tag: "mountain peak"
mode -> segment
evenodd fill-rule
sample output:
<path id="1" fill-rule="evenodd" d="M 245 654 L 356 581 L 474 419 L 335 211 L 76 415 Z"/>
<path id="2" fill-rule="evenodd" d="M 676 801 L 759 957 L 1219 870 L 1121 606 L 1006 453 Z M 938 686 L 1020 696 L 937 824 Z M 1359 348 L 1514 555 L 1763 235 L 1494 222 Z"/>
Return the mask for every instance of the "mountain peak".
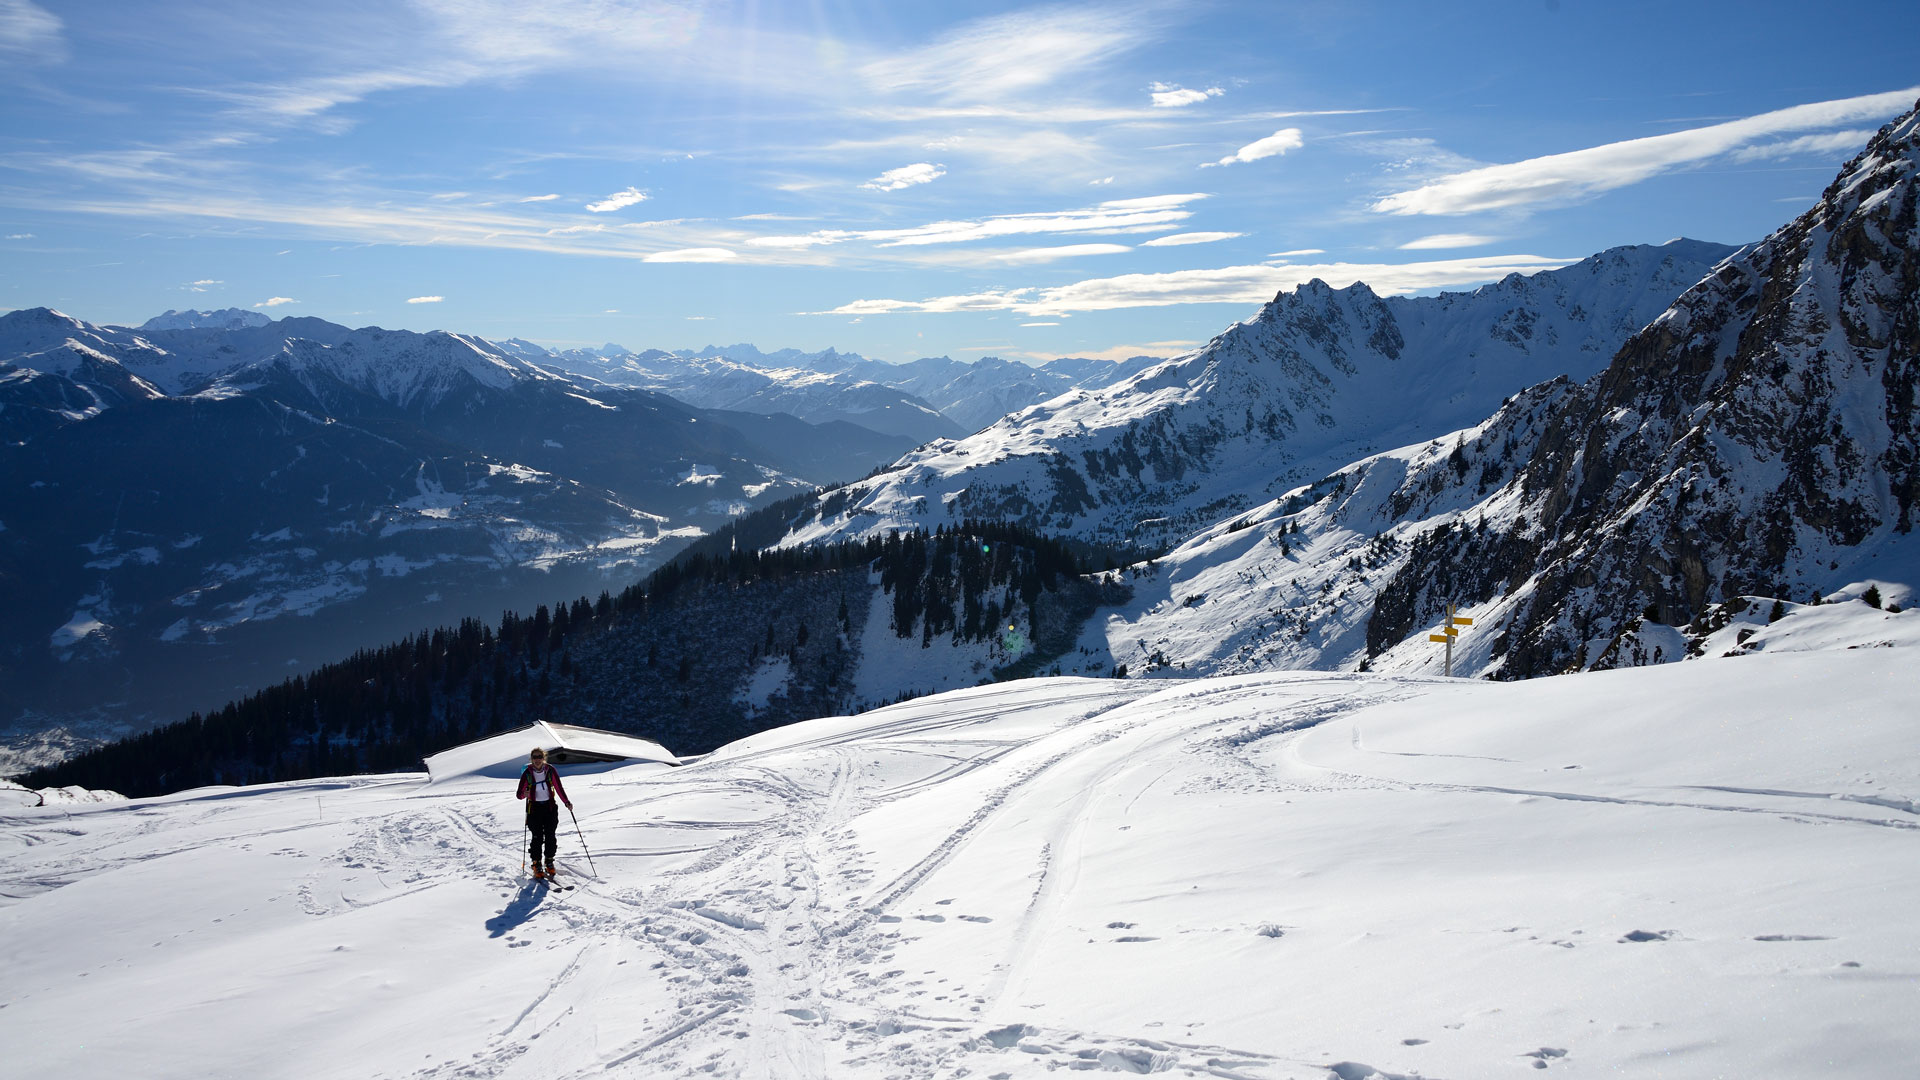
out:
<path id="1" fill-rule="evenodd" d="M 203 311 L 190 309 L 182 311 L 169 310 L 148 320 L 136 329 L 145 331 L 195 329 L 237 329 L 266 326 L 273 320 L 262 312 L 232 307 L 224 309 Z"/>

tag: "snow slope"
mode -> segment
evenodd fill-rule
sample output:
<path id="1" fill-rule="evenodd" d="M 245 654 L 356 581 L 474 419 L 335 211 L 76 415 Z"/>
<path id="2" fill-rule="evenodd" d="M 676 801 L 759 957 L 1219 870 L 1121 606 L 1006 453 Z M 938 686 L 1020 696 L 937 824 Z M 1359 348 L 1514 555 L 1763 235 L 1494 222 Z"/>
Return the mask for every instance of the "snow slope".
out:
<path id="1" fill-rule="evenodd" d="M 644 765 L 573 774 L 569 781 L 600 877 L 590 878 L 573 834 L 561 842 L 573 892 L 550 892 L 520 880 L 518 811 L 501 780 L 370 777 L 198 792 L 116 805 L 0 810 L 0 946 L 10 1070 L 31 1077 L 1037 1077 L 1063 1070 L 1266 1078 L 1493 1077 L 1535 1069 L 1632 1077 L 1902 1076 L 1919 1054 L 1920 767 L 1908 648 L 1754 657 L 1507 683 L 1307 672 L 1168 682 L 1054 679 L 978 688 L 763 733 L 682 769 Z"/>

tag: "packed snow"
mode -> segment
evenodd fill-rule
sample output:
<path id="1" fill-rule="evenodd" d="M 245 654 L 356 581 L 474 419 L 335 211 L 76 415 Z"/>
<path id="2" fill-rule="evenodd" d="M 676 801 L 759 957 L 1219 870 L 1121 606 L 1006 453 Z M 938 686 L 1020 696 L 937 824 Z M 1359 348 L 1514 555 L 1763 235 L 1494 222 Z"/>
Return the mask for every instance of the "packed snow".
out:
<path id="1" fill-rule="evenodd" d="M 656 763 L 566 771 L 581 833 L 562 817 L 562 891 L 525 880 L 511 779 L 379 775 L 186 793 L 153 800 L 0 809 L 0 950 L 10 1073 L 24 1076 L 261 1077 L 1036 1077 L 1063 1070 L 1258 1078 L 1489 1077 L 1539 1069 L 1632 1077 L 1903 1076 L 1920 1056 L 1920 774 L 1908 647 L 1770 655 L 1506 683 L 1303 671 L 1187 681 L 1048 679 L 981 687 L 766 732 L 679 769 Z"/>

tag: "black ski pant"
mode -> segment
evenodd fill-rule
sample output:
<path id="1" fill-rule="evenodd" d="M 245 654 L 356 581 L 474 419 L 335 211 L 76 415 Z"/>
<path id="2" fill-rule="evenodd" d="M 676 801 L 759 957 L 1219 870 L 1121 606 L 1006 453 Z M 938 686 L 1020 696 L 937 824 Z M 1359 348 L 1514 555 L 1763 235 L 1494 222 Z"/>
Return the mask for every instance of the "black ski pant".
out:
<path id="1" fill-rule="evenodd" d="M 527 825 L 531 835 L 528 853 L 535 867 L 552 864 L 555 858 L 558 817 L 558 800 L 540 802 L 529 799 L 527 805 Z"/>

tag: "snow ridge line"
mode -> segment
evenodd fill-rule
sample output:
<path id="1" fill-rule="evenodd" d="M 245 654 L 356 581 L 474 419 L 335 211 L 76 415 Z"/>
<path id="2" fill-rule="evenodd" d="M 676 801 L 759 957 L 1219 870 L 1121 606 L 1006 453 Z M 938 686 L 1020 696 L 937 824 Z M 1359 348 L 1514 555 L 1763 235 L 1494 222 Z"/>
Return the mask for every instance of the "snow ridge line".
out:
<path id="1" fill-rule="evenodd" d="M 834 734 L 800 742 L 783 744 L 716 761 L 710 756 L 691 768 L 720 763 L 735 765 L 768 756 L 781 756 L 844 745 L 848 743 L 879 741 L 889 738 L 914 736 L 955 727 L 963 727 L 994 719 L 1000 715 L 1000 708 L 992 702 L 1005 695 L 1025 695 L 1016 685 L 998 693 L 983 694 L 976 707 L 964 712 L 940 714 L 929 717 L 905 718 L 881 728 L 868 728 Z M 1121 699 L 1129 702 L 1154 695 L 1136 688 L 1089 695 L 1083 701 L 1095 705 Z M 1096 707 L 1081 719 L 1086 719 L 1110 710 L 1104 707 Z"/>

